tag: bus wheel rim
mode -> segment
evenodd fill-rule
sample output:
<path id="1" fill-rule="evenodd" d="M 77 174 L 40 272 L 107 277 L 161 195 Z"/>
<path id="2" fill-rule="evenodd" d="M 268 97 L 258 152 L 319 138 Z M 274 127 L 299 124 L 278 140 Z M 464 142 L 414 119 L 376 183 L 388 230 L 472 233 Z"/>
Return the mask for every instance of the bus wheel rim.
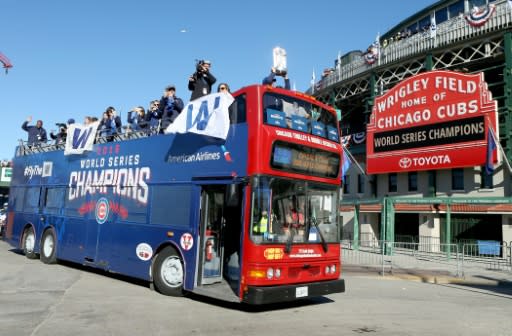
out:
<path id="1" fill-rule="evenodd" d="M 35 243 L 35 237 L 33 232 L 31 231 L 29 232 L 28 232 L 26 237 L 25 240 L 25 247 L 27 251 L 28 252 L 30 253 L 34 251 Z"/>
<path id="2" fill-rule="evenodd" d="M 54 240 L 52 235 L 47 235 L 44 242 L 43 247 L 43 252 L 46 257 L 50 257 L 53 252 L 54 246 Z"/>
<path id="3" fill-rule="evenodd" d="M 161 271 L 162 278 L 168 286 L 173 287 L 178 287 L 182 285 L 183 279 L 183 267 L 179 258 L 175 256 L 167 258 L 164 262 L 162 266 Z"/>

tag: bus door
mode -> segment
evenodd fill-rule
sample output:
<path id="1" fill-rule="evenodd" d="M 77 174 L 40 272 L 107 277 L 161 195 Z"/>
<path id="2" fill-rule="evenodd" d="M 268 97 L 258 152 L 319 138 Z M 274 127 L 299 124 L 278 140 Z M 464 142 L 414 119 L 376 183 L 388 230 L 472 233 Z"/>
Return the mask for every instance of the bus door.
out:
<path id="1" fill-rule="evenodd" d="M 224 202 L 226 185 L 210 185 L 202 187 L 201 198 L 200 248 L 199 259 L 200 260 L 198 274 L 200 274 L 199 285 L 210 284 L 222 281 L 223 262 L 223 230 L 225 223 L 225 200 Z"/>

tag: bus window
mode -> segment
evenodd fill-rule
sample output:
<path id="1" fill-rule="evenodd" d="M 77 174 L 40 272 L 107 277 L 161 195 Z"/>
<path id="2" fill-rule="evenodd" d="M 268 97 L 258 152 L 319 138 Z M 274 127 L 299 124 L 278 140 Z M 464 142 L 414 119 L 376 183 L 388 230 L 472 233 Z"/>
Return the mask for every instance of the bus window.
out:
<path id="1" fill-rule="evenodd" d="M 23 210 L 27 212 L 37 212 L 39 207 L 40 192 L 40 188 L 38 187 L 30 187 L 32 188 L 28 188 L 27 187 L 25 200 Z"/>
<path id="2" fill-rule="evenodd" d="M 63 207 L 64 199 L 66 188 L 62 187 L 50 187 L 52 188 L 47 188 L 46 193 L 44 208 L 45 214 L 60 214 L 60 211 Z"/>
<path id="3" fill-rule="evenodd" d="M 120 197 L 120 208 L 122 212 L 121 218 L 125 221 L 129 222 L 138 223 L 147 223 L 147 205 L 140 202 L 134 202 L 132 198 L 126 197 Z M 126 186 L 127 190 L 125 195 L 134 195 L 137 191 L 139 187 L 133 186 Z M 129 211 L 123 211 L 124 209 L 129 209 Z"/>
<path id="4" fill-rule="evenodd" d="M 167 225 L 178 226 L 188 228 L 190 219 L 190 209 L 192 190 L 192 186 L 182 185 L 154 185 L 151 187 L 152 193 L 150 220 L 151 224 Z M 169 214 L 169 209 L 173 209 L 171 217 Z"/>
<path id="5" fill-rule="evenodd" d="M 10 194 L 11 193 L 10 199 L 12 200 L 14 206 L 14 210 L 20 212 L 18 211 L 22 211 L 24 202 L 24 198 L 25 190 L 27 188 L 18 187 L 20 188 L 11 188 Z"/>
<path id="6" fill-rule="evenodd" d="M 282 242 L 302 243 L 306 242 L 317 243 L 321 241 L 338 242 L 338 225 L 336 208 L 337 190 L 331 186 L 309 183 L 300 181 L 276 178 L 259 177 L 254 179 L 254 184 L 252 198 L 252 220 L 251 233 L 253 241 L 260 243 L 269 243 Z"/>
<path id="7" fill-rule="evenodd" d="M 274 93 L 265 93 L 263 96 L 263 119 L 265 123 L 274 126 L 285 128 L 289 128 L 294 130 L 312 134 L 325 138 L 328 138 L 333 141 L 339 142 L 339 136 L 337 128 L 337 122 L 335 116 L 328 111 L 318 106 L 306 101 L 294 97 L 286 96 Z"/>

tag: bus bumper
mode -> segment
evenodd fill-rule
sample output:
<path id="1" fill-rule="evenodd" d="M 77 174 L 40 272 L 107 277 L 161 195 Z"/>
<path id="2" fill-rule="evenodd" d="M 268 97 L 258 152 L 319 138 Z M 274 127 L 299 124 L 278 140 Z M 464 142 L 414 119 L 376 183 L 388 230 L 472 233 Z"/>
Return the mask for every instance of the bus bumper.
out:
<path id="1" fill-rule="evenodd" d="M 344 279 L 338 279 L 329 281 L 310 283 L 306 284 L 284 285 L 280 286 L 262 287 L 249 286 L 247 291 L 244 295 L 243 302 L 254 305 L 292 301 L 300 299 L 315 297 L 336 293 L 340 293 L 345 292 L 345 284 Z"/>

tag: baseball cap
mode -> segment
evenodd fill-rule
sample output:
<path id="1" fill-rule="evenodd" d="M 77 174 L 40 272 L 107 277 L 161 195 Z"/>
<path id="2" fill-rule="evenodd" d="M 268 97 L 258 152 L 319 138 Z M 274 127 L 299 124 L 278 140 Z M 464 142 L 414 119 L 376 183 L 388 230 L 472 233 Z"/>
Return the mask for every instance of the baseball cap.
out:
<path id="1" fill-rule="evenodd" d="M 72 118 L 69 118 L 71 119 L 68 119 L 67 124 L 74 124 L 75 122 L 76 121 Z"/>
<path id="2" fill-rule="evenodd" d="M 175 90 L 176 90 L 176 86 L 173 84 L 169 85 L 164 89 L 167 91 L 172 90 L 170 89 Z"/>

